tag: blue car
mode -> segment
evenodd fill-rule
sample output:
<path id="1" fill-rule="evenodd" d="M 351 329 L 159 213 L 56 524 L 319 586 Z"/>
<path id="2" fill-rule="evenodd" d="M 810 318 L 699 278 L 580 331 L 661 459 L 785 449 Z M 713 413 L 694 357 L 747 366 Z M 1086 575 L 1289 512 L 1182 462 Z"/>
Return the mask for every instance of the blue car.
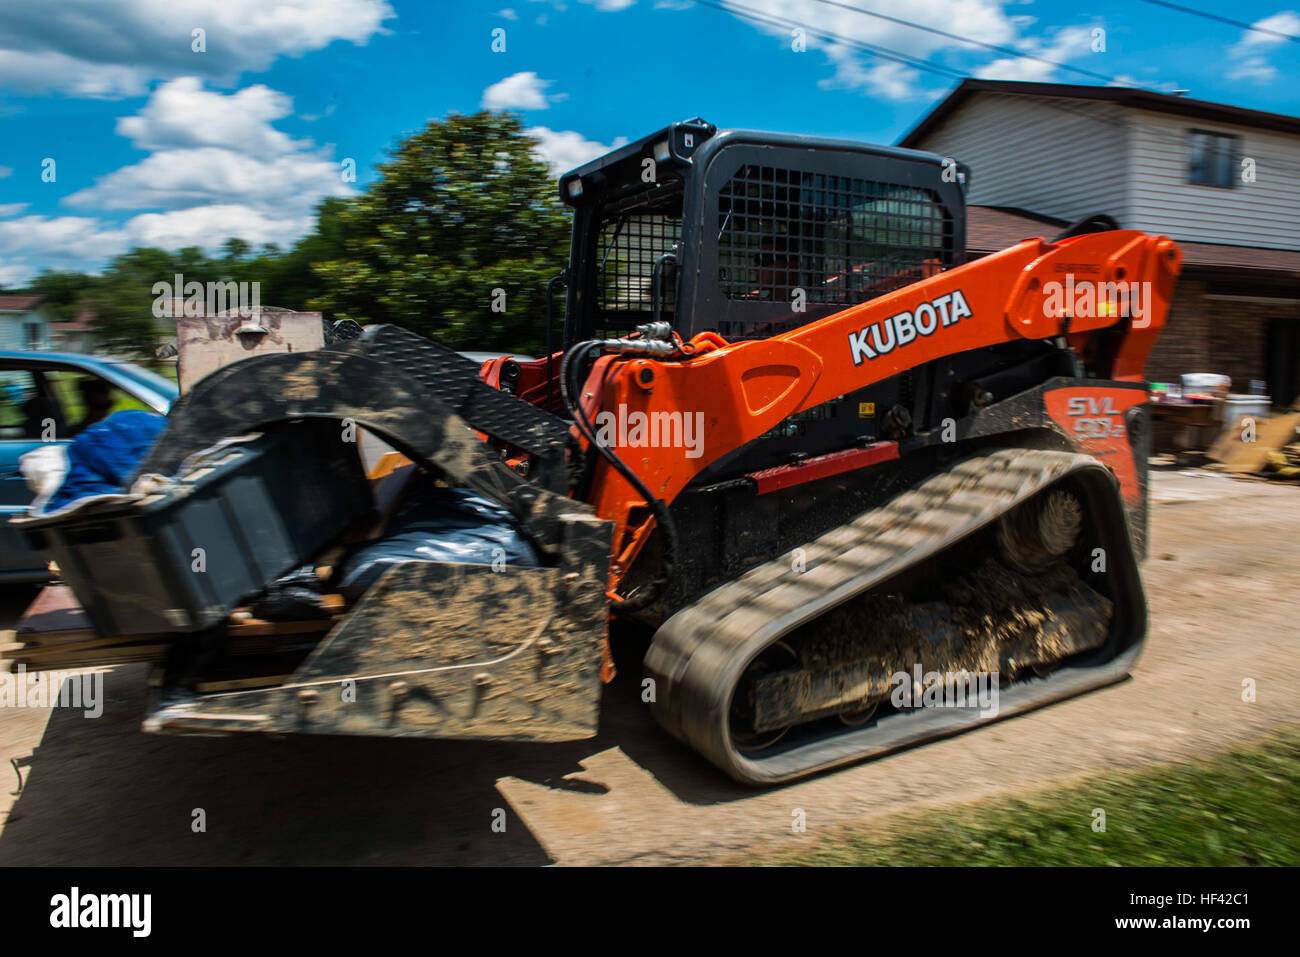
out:
<path id="1" fill-rule="evenodd" d="M 39 582 L 49 578 L 45 556 L 29 547 L 19 532 L 8 525 L 10 515 L 25 513 L 34 497 L 19 470 L 19 458 L 28 451 L 55 442 L 65 445 L 84 428 L 121 409 L 148 409 L 166 415 L 179 394 L 175 383 L 162 376 L 122 360 L 71 353 L 0 352 L 0 583 Z"/>

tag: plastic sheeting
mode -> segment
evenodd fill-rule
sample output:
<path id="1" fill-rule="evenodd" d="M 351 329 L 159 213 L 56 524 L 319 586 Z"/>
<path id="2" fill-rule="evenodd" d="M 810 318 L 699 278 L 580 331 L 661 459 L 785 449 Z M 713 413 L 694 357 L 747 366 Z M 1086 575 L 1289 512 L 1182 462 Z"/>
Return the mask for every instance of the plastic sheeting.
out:
<path id="1" fill-rule="evenodd" d="M 397 510 L 384 537 L 353 549 L 343 561 L 337 585 L 340 592 L 350 600 L 357 597 L 377 581 L 381 574 L 394 564 L 412 561 L 534 566 L 539 563 L 535 548 L 518 528 L 508 511 L 468 490 L 434 487 L 418 492 Z"/>
<path id="2" fill-rule="evenodd" d="M 77 500 L 90 496 L 123 492 L 135 468 L 167 423 L 167 418 L 156 413 L 139 410 L 122 410 L 82 431 L 68 446 L 68 469 L 62 483 L 43 508 L 46 513 L 55 511 Z"/>

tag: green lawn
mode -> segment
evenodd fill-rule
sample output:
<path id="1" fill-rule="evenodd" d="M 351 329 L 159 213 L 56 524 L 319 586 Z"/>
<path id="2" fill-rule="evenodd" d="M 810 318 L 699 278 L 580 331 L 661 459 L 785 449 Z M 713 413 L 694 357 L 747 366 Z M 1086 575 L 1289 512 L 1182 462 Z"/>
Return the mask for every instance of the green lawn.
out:
<path id="1" fill-rule="evenodd" d="M 755 859 L 752 863 L 774 865 L 984 865 L 1022 865 L 1219 866 L 1300 864 L 1300 729 L 1288 729 L 1251 746 L 1193 763 L 1157 766 L 1133 772 L 1096 776 L 1078 784 L 1003 803 L 988 802 L 942 811 L 892 815 L 869 827 L 850 829 L 833 838 L 816 839 L 806 850 Z M 1093 831 L 1093 811 L 1105 809 L 1105 833 Z"/>

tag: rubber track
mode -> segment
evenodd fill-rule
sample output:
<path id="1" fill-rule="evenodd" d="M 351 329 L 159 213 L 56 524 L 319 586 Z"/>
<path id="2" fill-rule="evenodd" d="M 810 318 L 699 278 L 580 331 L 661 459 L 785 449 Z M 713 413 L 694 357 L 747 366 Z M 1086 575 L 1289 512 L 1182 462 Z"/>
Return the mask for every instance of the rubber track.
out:
<path id="1" fill-rule="evenodd" d="M 1117 487 L 1112 474 L 1090 456 L 1055 451 L 1010 449 L 971 458 L 803 546 L 802 571 L 794 571 L 796 550 L 753 569 L 674 614 L 657 632 L 645 657 L 646 674 L 657 682 L 654 714 L 663 726 L 742 783 L 770 785 L 951 733 L 983 721 L 973 709 L 936 709 L 904 715 L 908 729 L 889 733 L 871 726 L 776 750 L 768 756 L 740 754 L 731 744 L 727 719 L 732 695 L 747 665 L 773 641 L 918 562 L 927 559 L 997 519 L 1009 509 L 1070 474 L 1089 477 L 1112 495 Z M 1130 586 L 1138 588 L 1142 631 L 1111 667 L 1093 668 L 1085 677 L 1075 670 L 1048 695 L 1042 680 L 1033 693 L 1008 702 L 1010 688 L 1002 691 L 1000 717 L 1124 677 L 1135 658 L 1145 631 L 1145 607 L 1134 562 Z M 1131 563 L 1126 529 L 1119 529 Z"/>

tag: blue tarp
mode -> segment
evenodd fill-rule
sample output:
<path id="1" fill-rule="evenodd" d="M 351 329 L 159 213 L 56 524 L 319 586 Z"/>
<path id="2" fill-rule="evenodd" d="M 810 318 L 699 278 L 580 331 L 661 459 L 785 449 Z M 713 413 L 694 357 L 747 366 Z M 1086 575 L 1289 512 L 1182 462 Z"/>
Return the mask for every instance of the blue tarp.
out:
<path id="1" fill-rule="evenodd" d="M 514 517 L 500 506 L 466 489 L 432 487 L 413 496 L 395 514 L 384 537 L 354 549 L 343 561 L 338 586 L 344 596 L 355 597 L 373 585 L 387 568 L 399 562 L 415 561 L 536 566 L 540 562 L 528 538 L 516 527 Z"/>
<path id="2" fill-rule="evenodd" d="M 166 418 L 156 413 L 139 410 L 122 410 L 89 427 L 75 438 L 68 447 L 69 469 L 62 483 L 45 507 L 45 513 L 54 511 L 78 499 L 92 495 L 123 493 L 135 468 L 166 425 Z"/>

